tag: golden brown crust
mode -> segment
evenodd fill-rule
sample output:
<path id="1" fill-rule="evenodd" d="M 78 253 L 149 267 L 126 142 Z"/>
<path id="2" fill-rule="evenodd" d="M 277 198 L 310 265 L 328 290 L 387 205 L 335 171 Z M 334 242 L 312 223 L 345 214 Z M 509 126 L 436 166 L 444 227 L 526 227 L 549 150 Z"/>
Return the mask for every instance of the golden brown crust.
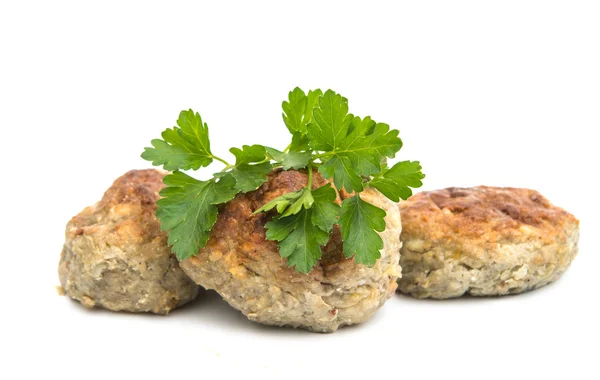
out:
<path id="1" fill-rule="evenodd" d="M 269 174 L 267 182 L 254 192 L 238 194 L 235 198 L 220 209 L 217 221 L 211 232 L 211 236 L 205 249 L 201 250 L 198 256 L 186 260 L 193 264 L 203 260 L 202 255 L 209 251 L 225 251 L 233 240 L 239 245 L 234 265 L 246 265 L 250 261 L 280 262 L 281 258 L 278 253 L 277 242 L 267 240 L 265 225 L 276 213 L 275 211 L 253 215 L 254 211 L 276 198 L 287 193 L 299 190 L 307 185 L 307 176 L 305 172 L 292 170 L 287 171 L 276 170 Z M 352 260 L 344 257 L 342 249 L 342 242 L 339 227 L 335 226 L 330 241 L 323 249 L 323 257 L 310 273 L 317 278 L 322 278 L 326 269 Z M 313 189 L 316 189 L 328 183 L 318 172 L 313 174 Z M 293 268 L 283 267 L 289 276 L 294 277 L 304 278 L 305 276 L 296 272 Z M 341 203 L 338 196 L 337 202 Z"/>
<path id="2" fill-rule="evenodd" d="M 222 206 L 206 247 L 200 249 L 198 254 L 181 262 L 181 266 L 196 283 L 208 289 L 215 289 L 229 304 L 243 312 L 249 319 L 270 325 L 302 327 L 314 331 L 329 332 L 334 331 L 340 326 L 359 323 L 368 319 L 396 291 L 396 278 L 400 275 L 399 256 L 400 214 L 396 204 L 388 200 L 375 190 L 367 189 L 361 194 L 366 200 L 386 210 L 386 230 L 381 233 L 384 245 L 380 258 L 372 268 L 358 264 L 352 259 L 345 258 L 339 228 L 335 226 L 328 243 L 322 250 L 322 257 L 308 274 L 299 273 L 280 256 L 276 242 L 266 240 L 265 224 L 275 215 L 276 211 L 254 215 L 253 212 L 268 202 L 286 193 L 299 190 L 308 183 L 306 172 L 277 170 L 270 174 L 267 181 L 257 191 L 237 195 L 233 200 Z M 313 189 L 329 184 L 318 173 L 314 173 Z"/>
<path id="3" fill-rule="evenodd" d="M 151 169 L 147 170 L 132 170 L 117 179 L 105 193 L 101 201 L 87 208 L 71 219 L 66 228 L 66 236 L 59 266 L 59 277 L 65 293 L 88 307 L 100 306 L 112 310 L 124 310 L 134 312 L 150 312 L 165 314 L 174 308 L 194 299 L 197 293 L 197 287 L 180 268 L 167 243 L 167 233 L 160 230 L 160 221 L 155 217 L 156 201 L 160 198 L 159 192 L 164 186 L 162 179 L 167 173 Z"/>
<path id="4" fill-rule="evenodd" d="M 419 193 L 400 205 L 403 228 L 402 233 L 401 265 L 403 270 L 398 289 L 415 297 L 443 299 L 461 296 L 466 293 L 477 296 L 515 294 L 543 286 L 559 278 L 569 266 L 578 252 L 579 221 L 563 209 L 554 206 L 535 190 L 479 186 L 471 188 L 453 188 Z"/>
<path id="5" fill-rule="evenodd" d="M 147 169 L 145 170 L 132 170 L 115 180 L 113 184 L 105 193 L 99 205 L 101 208 L 108 208 L 116 204 L 126 203 L 144 205 L 152 209 L 156 208 L 155 202 L 159 199 L 159 192 L 165 186 L 161 181 L 167 173 L 165 172 L 153 169 Z"/>
<path id="6" fill-rule="evenodd" d="M 572 215 L 564 210 L 553 205 L 536 190 L 480 186 L 469 188 L 452 188 L 418 193 L 400 204 L 403 228 L 403 240 L 419 238 L 425 241 L 450 243 L 458 235 L 462 244 L 483 247 L 505 242 L 516 243 L 533 239 L 542 244 L 550 244 L 566 240 L 566 231 L 578 226 L 579 221 Z"/>
<path id="7" fill-rule="evenodd" d="M 156 208 L 156 201 L 160 198 L 159 191 L 165 186 L 161 179 L 168 173 L 152 169 L 145 170 L 132 170 L 115 180 L 112 186 L 108 188 L 100 202 L 93 206 L 87 208 L 79 214 L 73 217 L 68 225 L 67 234 L 72 237 L 79 235 L 96 235 L 103 234 L 109 245 L 139 244 L 157 239 L 166 242 L 166 233 L 160 231 L 160 223 L 155 216 Z M 106 224 L 111 225 L 111 233 L 106 233 Z M 145 254 L 150 251 L 141 251 Z"/>

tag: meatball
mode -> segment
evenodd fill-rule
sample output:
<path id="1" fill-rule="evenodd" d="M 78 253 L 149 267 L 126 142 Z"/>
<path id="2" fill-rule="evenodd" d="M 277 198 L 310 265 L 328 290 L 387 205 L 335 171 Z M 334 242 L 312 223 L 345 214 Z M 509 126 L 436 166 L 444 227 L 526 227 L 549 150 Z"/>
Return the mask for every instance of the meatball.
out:
<path id="1" fill-rule="evenodd" d="M 144 312 L 166 314 L 171 310 L 196 298 L 198 288 L 181 269 L 177 260 L 171 252 L 167 242 L 167 234 L 161 231 L 159 222 L 155 216 L 156 202 L 159 198 L 158 193 L 163 187 L 162 179 L 166 173 L 155 170 L 132 170 L 116 180 L 99 203 L 85 209 L 67 224 L 65 241 L 59 265 L 59 277 L 64 293 L 88 307 L 100 307 L 115 311 Z"/>
<path id="2" fill-rule="evenodd" d="M 525 189 L 489 187 L 482 186 L 470 188 L 451 188 L 417 194 L 401 204 L 403 230 L 401 236 L 403 243 L 401 259 L 403 275 L 399 282 L 399 290 L 419 298 L 429 297 L 439 299 L 458 297 L 466 293 L 477 296 L 514 294 L 543 286 L 557 279 L 567 269 L 578 252 L 579 222 L 573 215 L 553 205 L 537 191 Z"/>
<path id="3" fill-rule="evenodd" d="M 395 291 L 397 278 L 400 274 L 399 258 L 401 222 L 397 205 L 385 198 L 373 189 L 367 189 L 360 195 L 366 200 L 386 210 L 386 230 L 380 234 L 385 242 L 381 257 L 373 267 L 364 266 L 344 257 L 339 227 L 335 226 L 328 244 L 322 248 L 323 257 L 308 274 L 297 273 L 279 254 L 277 242 L 266 240 L 265 224 L 271 219 L 274 213 L 252 215 L 254 211 L 275 198 L 288 192 L 298 190 L 307 185 L 307 175 L 301 172 L 277 170 L 269 175 L 268 181 L 256 191 L 238 195 L 222 207 L 206 247 L 200 250 L 197 256 L 185 260 L 180 264 L 187 274 L 197 283 L 208 289 L 214 289 L 231 305 L 253 321 L 269 325 L 298 327 L 317 332 L 333 332 L 340 326 L 360 323 L 371 317 Z M 313 189 L 329 184 L 317 173 L 313 179 Z"/>

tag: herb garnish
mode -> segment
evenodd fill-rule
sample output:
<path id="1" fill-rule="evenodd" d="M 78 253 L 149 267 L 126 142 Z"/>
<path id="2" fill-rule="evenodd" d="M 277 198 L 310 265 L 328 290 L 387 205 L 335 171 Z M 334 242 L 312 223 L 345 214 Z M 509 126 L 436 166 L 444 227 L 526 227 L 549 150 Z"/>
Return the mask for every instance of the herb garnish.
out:
<path id="1" fill-rule="evenodd" d="M 308 185 L 300 190 L 282 195 L 261 207 L 256 213 L 274 210 L 279 214 L 266 224 L 267 239 L 278 241 L 280 255 L 299 272 L 308 273 L 321 257 L 321 247 L 326 244 L 334 224 L 340 224 L 345 257 L 353 257 L 358 264 L 373 265 L 380 256 L 383 242 L 378 233 L 385 229 L 385 211 L 363 200 L 359 195 L 365 187 L 374 187 L 391 200 L 407 199 L 412 193 L 411 188 L 421 187 L 424 176 L 418 161 L 400 161 L 388 169 L 386 160 L 395 156 L 402 146 L 397 130 L 391 130 L 387 124 L 374 122 L 370 117 L 361 118 L 348 113 L 348 100 L 331 90 L 312 90 L 307 93 L 296 87 L 282 104 L 284 122 L 292 136 L 291 144 L 282 151 L 260 145 L 245 146 L 229 150 L 236 158 L 233 164 L 211 153 L 207 124 L 203 122 L 199 114 L 191 110 L 181 112 L 176 127 L 163 131 L 161 139 L 151 140 L 152 147 L 146 147 L 141 157 L 173 173 L 164 177 L 165 188 L 160 192 L 161 198 L 157 203 L 157 214 L 163 230 L 169 231 L 168 242 L 180 261 L 197 254 L 199 249 L 206 245 L 218 213 L 217 205 L 233 199 L 237 193 L 253 191 L 267 180 L 267 174 L 275 168 L 292 169 L 307 169 Z M 181 172 L 208 166 L 216 159 L 226 166 L 206 181 L 195 179 Z M 317 169 L 325 179 L 331 179 L 337 188 L 353 194 L 342 202 L 341 206 L 335 203 L 336 191 L 328 184 L 312 190 L 313 174 Z"/>

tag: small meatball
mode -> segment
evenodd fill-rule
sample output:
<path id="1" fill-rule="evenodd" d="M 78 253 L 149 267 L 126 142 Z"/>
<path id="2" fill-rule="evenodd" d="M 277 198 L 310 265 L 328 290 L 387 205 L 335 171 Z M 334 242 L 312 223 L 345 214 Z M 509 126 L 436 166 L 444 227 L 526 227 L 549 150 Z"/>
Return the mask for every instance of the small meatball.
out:
<path id="1" fill-rule="evenodd" d="M 158 192 L 164 187 L 162 179 L 166 173 L 151 169 L 130 171 L 116 180 L 99 203 L 85 209 L 67 224 L 65 241 L 59 265 L 59 277 L 64 293 L 88 307 L 100 307 L 115 311 L 144 312 L 163 314 L 194 299 L 197 294 L 198 288 L 181 269 L 177 260 L 171 252 L 167 242 L 167 234 L 161 231 L 159 222 L 155 216 L 156 202 L 159 198 Z"/>
<path id="2" fill-rule="evenodd" d="M 381 259 L 372 267 L 356 264 L 354 260 L 345 258 L 342 249 L 342 242 L 339 228 L 335 226 L 328 244 L 322 248 L 323 257 L 308 274 L 299 273 L 289 267 L 278 251 L 277 242 L 266 240 L 265 224 L 273 217 L 274 212 L 252 215 L 254 211 L 275 198 L 288 192 L 299 190 L 308 183 L 304 172 L 277 170 L 270 174 L 267 182 L 254 192 L 240 194 L 222 207 L 206 247 L 200 250 L 197 256 L 184 260 L 180 265 L 194 281 L 206 288 L 216 290 L 230 305 L 239 310 L 252 321 L 270 325 L 299 327 L 318 332 L 333 332 L 341 326 L 360 323 L 370 318 L 395 292 L 397 278 L 400 274 L 399 257 L 401 224 L 399 211 L 396 204 L 388 200 L 372 188 L 360 194 L 366 200 L 386 210 L 387 229 L 381 233 L 384 242 Z M 312 181 L 314 189 L 329 184 L 316 172 Z"/>
<path id="3" fill-rule="evenodd" d="M 541 287 L 559 278 L 572 262 L 578 251 L 579 221 L 566 211 L 553 205 L 536 190 L 479 186 L 471 188 L 452 188 L 418 193 L 400 205 L 403 227 L 401 238 L 403 243 L 401 259 L 403 275 L 399 282 L 399 291 L 420 298 L 445 299 L 469 294 L 477 296 L 514 294 Z"/>

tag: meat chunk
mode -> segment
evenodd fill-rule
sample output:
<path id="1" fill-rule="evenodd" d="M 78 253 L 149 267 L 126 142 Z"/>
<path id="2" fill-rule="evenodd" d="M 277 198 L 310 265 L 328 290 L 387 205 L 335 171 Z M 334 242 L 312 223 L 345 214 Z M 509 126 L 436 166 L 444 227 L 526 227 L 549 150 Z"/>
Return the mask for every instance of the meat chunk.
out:
<path id="1" fill-rule="evenodd" d="M 572 262 L 578 251 L 579 223 L 575 217 L 564 210 L 553 205 L 536 190 L 479 186 L 470 188 L 451 188 L 420 193 L 401 203 L 403 229 L 401 238 L 403 242 L 401 262 L 404 276 L 399 281 L 399 290 L 419 298 L 450 298 L 468 294 L 479 296 L 513 294 L 541 287 L 559 278 Z"/>
<path id="2" fill-rule="evenodd" d="M 155 216 L 156 202 L 159 198 L 158 192 L 164 187 L 162 179 L 166 173 L 155 170 L 132 170 L 116 180 L 99 203 L 85 209 L 67 224 L 65 241 L 59 265 L 59 276 L 64 293 L 88 307 L 100 307 L 115 311 L 144 312 L 166 314 L 171 310 L 196 298 L 198 287 L 183 272 L 167 244 L 167 234 L 161 231 L 159 222 Z"/>
<path id="3" fill-rule="evenodd" d="M 199 251 L 198 255 L 183 261 L 180 265 L 194 281 L 206 288 L 216 290 L 230 305 L 239 310 L 251 320 L 270 325 L 299 327 L 318 332 L 333 332 L 340 326 L 360 323 L 370 318 L 396 290 L 396 280 L 400 274 L 399 257 L 401 224 L 399 211 L 396 204 L 388 200 L 372 188 L 360 194 L 366 200 L 387 211 L 386 230 L 381 233 L 384 243 L 381 259 L 372 267 L 356 264 L 354 260 L 344 257 L 340 232 L 336 225 L 327 245 L 322 248 L 323 257 L 308 274 L 299 273 L 289 267 L 278 251 L 277 242 L 266 240 L 265 224 L 271 219 L 274 213 L 252 215 L 254 211 L 280 195 L 300 189 L 307 184 L 307 175 L 302 172 L 277 170 L 269 175 L 268 181 L 256 191 L 239 195 L 222 207 L 207 246 Z M 314 189 L 329 184 L 317 173 L 313 179 Z"/>

